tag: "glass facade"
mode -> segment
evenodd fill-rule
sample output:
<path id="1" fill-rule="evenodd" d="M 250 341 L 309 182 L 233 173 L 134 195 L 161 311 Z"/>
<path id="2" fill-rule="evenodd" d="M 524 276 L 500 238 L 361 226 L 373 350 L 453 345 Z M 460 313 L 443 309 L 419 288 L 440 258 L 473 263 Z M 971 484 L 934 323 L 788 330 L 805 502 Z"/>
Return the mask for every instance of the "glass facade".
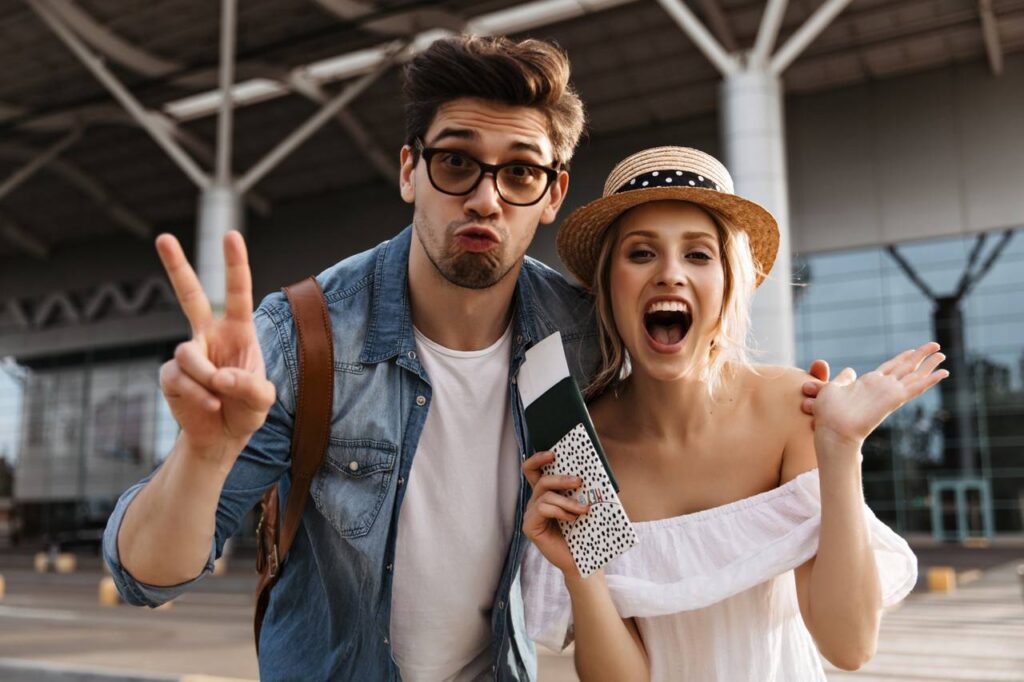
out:
<path id="1" fill-rule="evenodd" d="M 871 370 L 895 354 L 935 338 L 943 345 L 951 378 L 890 416 L 866 442 L 864 467 L 865 493 L 873 510 L 900 532 L 926 532 L 949 538 L 1022 531 L 1024 517 L 1024 228 L 980 235 L 967 235 L 898 245 L 801 256 L 794 260 L 797 363 L 805 368 L 815 358 L 827 359 L 835 372 L 849 365 L 860 374 Z"/>

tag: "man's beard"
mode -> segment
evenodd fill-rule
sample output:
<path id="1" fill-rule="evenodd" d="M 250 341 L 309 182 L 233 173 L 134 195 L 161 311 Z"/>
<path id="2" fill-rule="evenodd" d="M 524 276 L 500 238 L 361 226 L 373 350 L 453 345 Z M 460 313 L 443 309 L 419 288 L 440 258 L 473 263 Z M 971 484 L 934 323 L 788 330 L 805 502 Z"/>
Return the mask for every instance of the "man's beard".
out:
<path id="1" fill-rule="evenodd" d="M 418 214 L 415 218 L 416 227 L 415 231 L 427 256 L 439 274 L 450 283 L 456 286 L 469 289 L 486 289 L 496 285 L 511 271 L 515 263 L 503 265 L 501 256 L 504 249 L 508 244 L 507 233 L 502 234 L 503 240 L 496 248 L 486 252 L 476 252 L 462 251 L 455 246 L 454 232 L 465 225 L 468 221 L 461 221 L 450 223 L 445 230 L 443 243 L 437 244 L 428 235 L 437 234 L 429 228 L 419 228 L 426 222 Z M 504 232 L 492 226 L 499 233 Z"/>

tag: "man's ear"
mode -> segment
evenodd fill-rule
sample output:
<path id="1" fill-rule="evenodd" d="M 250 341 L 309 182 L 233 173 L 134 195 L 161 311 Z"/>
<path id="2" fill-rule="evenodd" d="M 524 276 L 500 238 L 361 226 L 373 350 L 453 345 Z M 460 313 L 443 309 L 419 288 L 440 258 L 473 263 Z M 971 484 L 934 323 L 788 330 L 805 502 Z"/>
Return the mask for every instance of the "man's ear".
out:
<path id="1" fill-rule="evenodd" d="M 566 171 L 560 171 L 556 179 L 549 190 L 550 199 L 541 216 L 539 222 L 542 224 L 550 224 L 554 221 L 567 193 L 569 182 L 569 173 Z"/>
<path id="2" fill-rule="evenodd" d="M 415 199 L 415 159 L 412 148 L 408 145 L 404 145 L 401 150 L 400 155 L 400 167 L 399 176 L 401 198 L 407 203 L 413 204 Z"/>

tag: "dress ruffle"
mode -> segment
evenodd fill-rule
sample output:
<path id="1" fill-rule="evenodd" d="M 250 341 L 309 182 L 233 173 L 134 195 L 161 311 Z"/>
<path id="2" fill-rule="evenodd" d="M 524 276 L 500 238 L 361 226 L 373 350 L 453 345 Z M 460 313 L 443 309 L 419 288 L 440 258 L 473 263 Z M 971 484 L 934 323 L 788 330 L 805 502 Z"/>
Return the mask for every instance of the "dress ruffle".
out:
<path id="1" fill-rule="evenodd" d="M 612 597 L 621 616 L 646 618 L 705 608 L 745 591 L 805 563 L 817 554 L 821 516 L 820 482 L 815 468 L 770 491 L 708 510 L 662 520 L 634 523 L 641 544 L 608 563 L 604 570 Z M 561 572 L 550 563 L 531 544 L 524 559 L 522 579 L 529 637 L 557 651 L 571 642 L 571 605 Z M 864 508 L 880 578 L 883 606 L 889 606 L 905 598 L 917 581 L 917 560 L 905 541 L 884 525 L 865 504 Z"/>

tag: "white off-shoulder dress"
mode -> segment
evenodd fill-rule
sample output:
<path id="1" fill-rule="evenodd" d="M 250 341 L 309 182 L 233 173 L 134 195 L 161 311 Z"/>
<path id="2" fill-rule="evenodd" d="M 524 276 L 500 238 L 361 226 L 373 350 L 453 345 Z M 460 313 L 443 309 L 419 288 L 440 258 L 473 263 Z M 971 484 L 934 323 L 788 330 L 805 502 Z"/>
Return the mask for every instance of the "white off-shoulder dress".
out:
<path id="1" fill-rule="evenodd" d="M 821 504 L 818 471 L 813 469 L 770 491 L 712 509 L 668 519 L 634 523 L 640 544 L 609 563 L 605 569 L 608 585 L 620 616 L 634 617 L 648 654 L 653 682 L 825 682 L 820 656 L 799 612 L 793 569 L 815 556 L 818 546 Z M 524 559 L 522 577 L 528 634 L 536 641 L 558 651 L 572 641 L 572 609 L 562 574 L 531 545 Z M 903 600 L 917 580 L 917 560 L 905 541 L 875 517 L 866 504 L 864 508 L 881 582 L 883 605 L 889 606 Z"/>

